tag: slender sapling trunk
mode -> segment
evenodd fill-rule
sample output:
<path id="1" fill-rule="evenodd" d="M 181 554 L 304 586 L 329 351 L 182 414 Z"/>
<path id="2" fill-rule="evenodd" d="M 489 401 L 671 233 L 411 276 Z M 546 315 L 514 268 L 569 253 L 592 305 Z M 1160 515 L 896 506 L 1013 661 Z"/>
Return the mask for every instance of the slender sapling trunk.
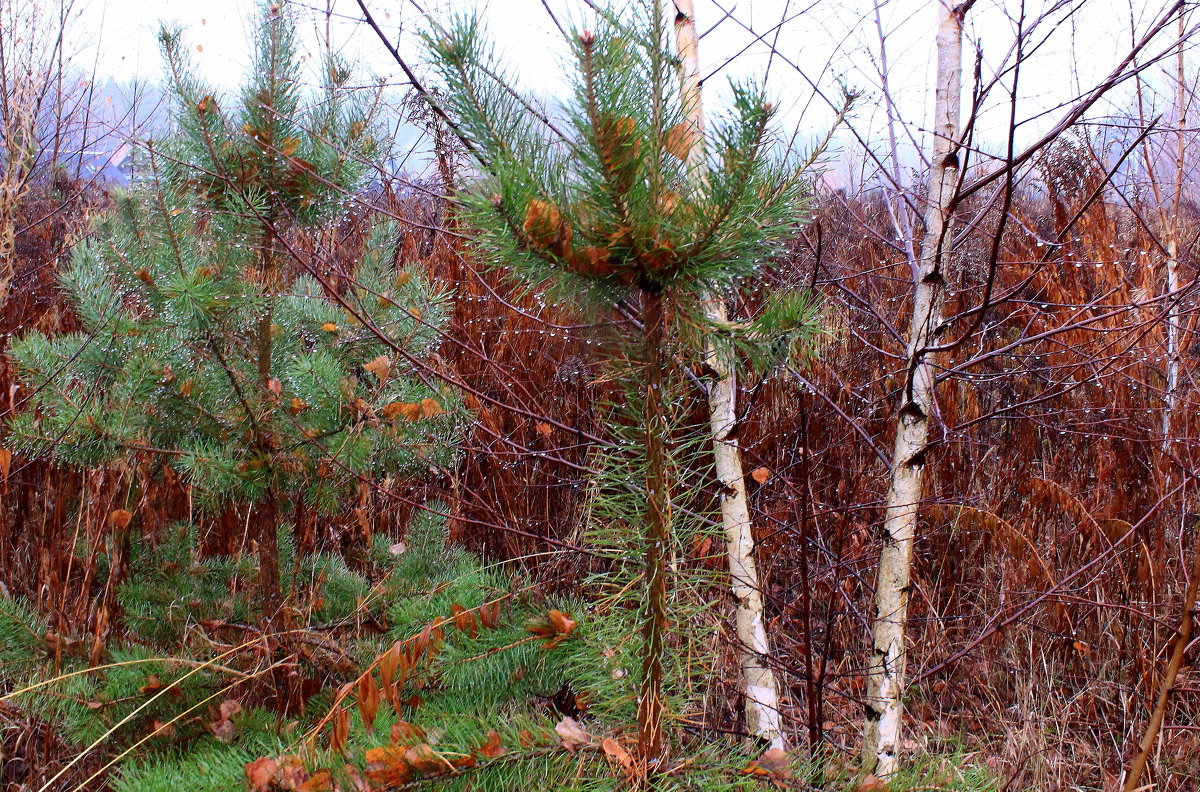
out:
<path id="1" fill-rule="evenodd" d="M 951 250 L 950 216 L 959 178 L 958 144 L 961 80 L 962 20 L 971 0 L 955 7 L 942 0 L 932 0 L 939 14 L 932 155 L 921 257 L 914 284 L 914 301 L 908 340 L 906 376 L 896 428 L 892 473 L 887 499 L 875 599 L 875 612 L 867 687 L 861 772 L 886 777 L 897 769 L 902 720 L 905 677 L 907 610 L 917 512 L 923 494 L 924 470 L 934 398 L 936 356 L 931 350 L 941 334 L 946 271 Z"/>
<path id="2" fill-rule="evenodd" d="M 667 623 L 666 555 L 670 526 L 666 449 L 667 424 L 663 399 L 663 371 L 665 363 L 665 316 L 661 289 L 654 285 L 642 290 L 644 389 L 644 440 L 646 455 L 646 557 L 645 561 L 646 611 L 643 627 L 643 671 L 638 705 L 639 747 L 640 757 L 649 770 L 662 757 L 664 746 L 662 693 L 664 642 Z"/>
<path id="3" fill-rule="evenodd" d="M 706 343 L 706 357 L 712 376 L 707 385 L 715 470 L 720 486 L 720 507 L 725 531 L 732 590 L 736 600 L 735 626 L 741 650 L 739 654 L 747 731 L 776 748 L 785 748 L 779 708 L 778 684 L 768 662 L 771 651 L 766 629 L 759 577 L 754 556 L 754 542 L 740 450 L 732 431 L 736 425 L 736 375 L 730 363 L 722 357 L 712 343 Z M 694 189 L 699 193 L 705 189 L 707 172 L 702 94 L 698 61 L 698 42 L 692 0 L 673 0 L 677 49 L 680 65 L 684 107 L 692 133 L 692 143 L 688 152 L 688 166 Z M 728 323 L 725 301 L 719 297 L 706 302 L 704 308 L 707 319 L 718 326 Z"/>

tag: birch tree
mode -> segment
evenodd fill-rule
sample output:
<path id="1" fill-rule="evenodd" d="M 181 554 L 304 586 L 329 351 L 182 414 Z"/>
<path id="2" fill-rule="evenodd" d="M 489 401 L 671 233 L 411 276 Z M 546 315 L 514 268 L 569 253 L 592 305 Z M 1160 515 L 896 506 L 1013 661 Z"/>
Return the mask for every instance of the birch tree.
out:
<path id="1" fill-rule="evenodd" d="M 1184 13 L 1180 15 L 1178 21 L 1178 40 L 1175 62 L 1175 102 L 1176 106 L 1175 153 L 1173 180 L 1173 194 L 1169 213 L 1152 164 L 1147 160 L 1147 170 L 1151 185 L 1160 213 L 1160 221 L 1166 237 L 1165 246 L 1167 252 L 1165 289 L 1168 295 L 1176 295 L 1181 285 L 1179 276 L 1180 228 L 1187 143 L 1187 110 L 1188 98 L 1184 69 L 1184 46 L 1187 39 Z M 1168 308 L 1165 327 L 1167 351 L 1165 402 L 1162 419 L 1163 449 L 1169 453 L 1172 437 L 1172 422 L 1179 396 L 1180 361 L 1180 306 L 1177 298 L 1172 298 Z M 1147 148 L 1143 147 L 1143 152 L 1148 156 Z"/>
<path id="2" fill-rule="evenodd" d="M 716 473 L 721 486 L 720 509 L 726 536 L 731 585 L 736 600 L 735 625 L 740 648 L 739 658 L 747 731 L 781 750 L 784 746 L 777 680 L 769 664 L 771 649 L 766 629 L 760 580 L 754 555 L 754 542 L 740 449 L 732 431 L 736 424 L 737 376 L 731 364 L 710 341 L 705 348 L 707 365 L 712 374 L 707 393 Z M 705 150 L 704 120 L 696 27 L 692 0 L 672 0 L 677 48 L 680 63 L 683 109 L 694 139 L 686 157 L 692 189 L 702 193 L 708 178 Z M 704 316 L 718 327 L 729 322 L 724 298 L 718 294 L 703 303 Z"/>
<path id="3" fill-rule="evenodd" d="M 1158 211 L 1161 230 L 1165 237 L 1161 248 L 1166 251 L 1164 295 L 1168 301 L 1164 329 L 1166 337 L 1166 359 L 1162 429 L 1162 451 L 1169 459 L 1174 453 L 1173 442 L 1176 437 L 1173 421 L 1180 399 L 1181 335 L 1182 312 L 1179 299 L 1182 285 L 1179 274 L 1180 240 L 1187 145 L 1189 93 L 1185 81 L 1184 48 L 1189 36 L 1185 21 L 1186 12 L 1178 17 L 1174 73 L 1175 130 L 1172 194 L 1169 205 L 1158 180 L 1158 173 L 1147 145 L 1142 147 L 1147 176 Z M 1170 645 L 1171 651 L 1160 678 L 1153 707 L 1122 785 L 1122 792 L 1131 792 L 1143 788 L 1140 784 L 1161 733 L 1172 691 L 1185 661 L 1185 652 L 1193 632 L 1200 574 L 1200 539 L 1196 539 L 1192 552 L 1192 569 L 1184 592 L 1179 621 Z M 1145 127 L 1145 111 L 1142 102 L 1142 86 L 1139 78 L 1138 89 L 1140 119 Z M 1181 520 L 1181 531 L 1187 530 Z"/>
<path id="4" fill-rule="evenodd" d="M 891 479 L 887 497 L 877 581 L 862 753 L 862 772 L 885 776 L 897 769 L 905 678 L 907 610 L 917 512 L 925 488 L 925 463 L 934 398 L 937 356 L 932 348 L 938 343 L 943 327 L 943 305 L 946 277 L 952 250 L 951 215 L 960 177 L 959 148 L 962 59 L 962 23 L 974 0 L 951 6 L 946 0 L 932 0 L 938 17 L 936 42 L 937 57 L 932 148 L 921 255 L 914 272 L 913 308 L 908 335 L 904 384 L 896 424 Z"/>

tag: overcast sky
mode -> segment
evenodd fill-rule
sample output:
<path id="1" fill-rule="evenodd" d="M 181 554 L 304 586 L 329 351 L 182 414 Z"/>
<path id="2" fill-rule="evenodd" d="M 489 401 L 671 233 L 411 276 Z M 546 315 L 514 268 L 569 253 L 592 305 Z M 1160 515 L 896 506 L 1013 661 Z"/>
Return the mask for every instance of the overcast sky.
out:
<path id="1" fill-rule="evenodd" d="M 802 139 L 810 139 L 829 122 L 829 108 L 812 86 L 834 97 L 839 79 L 865 93 L 853 121 L 866 137 L 878 138 L 882 131 L 879 29 L 885 34 L 890 88 L 917 142 L 929 110 L 935 12 L 931 0 L 880 0 L 877 25 L 874 0 L 696 0 L 704 70 L 718 72 L 708 83 L 708 106 L 718 106 L 725 77 L 761 74 L 768 68 L 768 46 L 755 42 L 747 27 L 775 42 L 780 56 L 770 63 L 769 89 L 785 110 L 784 122 L 800 129 Z M 1060 8 L 1040 29 L 1036 53 L 1022 72 L 1018 109 L 1029 137 L 1051 122 L 1056 108 L 1109 72 L 1129 47 L 1131 24 L 1140 30 L 1162 12 L 1164 0 L 980 0 L 967 17 L 968 69 L 979 47 L 985 80 L 1010 55 L 1021 8 L 1031 21 L 1055 6 Z M 98 77 L 156 79 L 162 72 L 155 36 L 159 21 L 182 23 L 197 66 L 208 80 L 220 86 L 235 87 L 246 72 L 257 4 L 252 0 L 162 0 L 149 6 L 142 0 L 80 0 L 80 64 L 95 61 Z M 422 0 L 420 8 L 439 14 L 476 9 L 484 16 L 503 53 L 530 89 L 549 96 L 561 91 L 561 39 L 546 6 L 565 19 L 586 19 L 584 3 L 570 0 Z M 359 21 L 361 15 L 354 0 L 332 0 L 329 28 L 334 45 L 349 59 L 378 74 L 395 78 L 397 70 L 373 35 Z M 415 64 L 420 60 L 414 33 L 424 24 L 422 12 L 409 0 L 370 1 L 368 6 Z M 326 5 L 300 5 L 308 44 L 318 47 L 326 32 Z M 998 146 L 1008 117 L 1006 111 L 990 113 L 981 127 L 981 138 Z M 1130 91 L 1121 91 L 1103 112 L 1129 104 Z M 1156 52 L 1171 42 L 1165 37 Z"/>

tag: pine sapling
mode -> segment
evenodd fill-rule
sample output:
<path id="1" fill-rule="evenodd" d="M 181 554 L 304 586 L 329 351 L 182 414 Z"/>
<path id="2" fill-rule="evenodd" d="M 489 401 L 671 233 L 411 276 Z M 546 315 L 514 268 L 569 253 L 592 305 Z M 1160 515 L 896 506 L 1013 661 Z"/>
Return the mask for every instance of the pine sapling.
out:
<path id="1" fill-rule="evenodd" d="M 812 307 L 802 300 L 790 301 L 791 310 L 769 312 L 742 327 L 715 324 L 704 314 L 706 301 L 760 274 L 784 237 L 804 218 L 806 190 L 802 164 L 780 150 L 771 132 L 775 110 L 755 86 L 734 84 L 732 108 L 717 119 L 705 157 L 711 174 L 704 190 L 694 190 L 688 153 L 698 144 L 690 128 L 660 4 L 642 1 L 623 14 L 600 8 L 594 31 L 574 29 L 567 34 L 573 61 L 571 98 L 565 103 L 565 128 L 544 121 L 515 86 L 473 19 L 461 19 L 427 34 L 428 47 L 441 79 L 445 111 L 480 170 L 458 195 L 463 223 L 474 231 L 475 255 L 521 279 L 529 288 L 597 315 L 622 320 L 612 328 L 634 328 L 615 335 L 610 361 L 633 390 L 629 419 L 638 425 L 641 480 L 629 492 L 640 500 L 642 613 L 638 710 L 639 754 L 644 771 L 652 771 L 667 753 L 664 662 L 670 627 L 671 568 L 667 562 L 676 527 L 670 411 L 685 366 L 703 366 L 707 337 L 730 359 L 760 356 L 784 335 L 802 335 L 814 329 Z"/>

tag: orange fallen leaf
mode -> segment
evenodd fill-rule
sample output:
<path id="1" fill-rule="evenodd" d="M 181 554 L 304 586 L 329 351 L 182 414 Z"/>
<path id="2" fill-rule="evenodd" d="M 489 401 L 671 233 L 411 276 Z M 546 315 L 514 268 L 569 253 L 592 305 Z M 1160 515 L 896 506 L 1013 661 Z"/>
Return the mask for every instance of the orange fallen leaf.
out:
<path id="1" fill-rule="evenodd" d="M 330 792 L 334 788 L 330 771 L 322 769 L 313 773 L 309 779 L 301 783 L 297 788 L 297 792 Z"/>
<path id="2" fill-rule="evenodd" d="M 680 160 L 686 160 L 694 143 L 695 138 L 691 126 L 685 122 L 680 122 L 670 127 L 663 136 L 663 148 Z"/>
<path id="3" fill-rule="evenodd" d="M 247 764 L 244 769 L 246 780 L 251 792 L 267 792 L 280 769 L 280 765 L 274 758 L 262 757 Z"/>
<path id="4" fill-rule="evenodd" d="M 872 774 L 862 779 L 857 788 L 857 792 L 887 792 L 891 789 L 888 783 L 883 779 Z"/>
<path id="5" fill-rule="evenodd" d="M 409 783 L 413 780 L 413 771 L 406 760 L 405 755 L 405 749 L 392 746 L 384 746 L 366 750 L 364 757 L 367 763 L 366 768 L 367 777 L 372 781 L 387 786 L 397 786 Z"/>
<path id="6" fill-rule="evenodd" d="M 422 727 L 409 723 L 403 720 L 397 720 L 391 728 L 390 736 L 393 744 L 406 746 L 420 742 L 426 738 L 426 732 Z"/>
<path id="7" fill-rule="evenodd" d="M 636 772 L 636 764 L 632 756 L 627 749 L 623 746 L 615 738 L 607 737 L 601 741 L 601 748 L 605 755 L 616 764 L 620 766 L 625 772 L 631 776 Z"/>
<path id="8" fill-rule="evenodd" d="M 173 724 L 156 719 L 152 722 L 151 731 L 151 736 L 157 736 L 168 737 L 175 734 L 175 730 Z"/>
<path id="9" fill-rule="evenodd" d="M 374 733 L 374 723 L 380 701 L 380 691 L 372 673 L 368 672 L 359 679 L 358 688 L 357 705 L 364 725 L 368 733 Z"/>
<path id="10" fill-rule="evenodd" d="M 485 758 L 495 758 L 504 755 L 506 751 L 502 741 L 501 737 L 497 731 L 492 730 L 488 732 L 487 740 L 479 749 L 478 754 Z"/>
<path id="11" fill-rule="evenodd" d="M 770 469 L 765 467 L 759 467 L 751 472 L 751 477 L 760 485 L 765 484 L 769 479 L 771 475 Z"/>
<path id="12" fill-rule="evenodd" d="M 364 365 L 364 369 L 373 374 L 379 382 L 386 380 L 391 369 L 392 365 L 390 359 L 385 355 L 380 355 Z"/>
<path id="13" fill-rule="evenodd" d="M 303 762 L 298 755 L 289 754 L 278 758 L 280 766 L 275 782 L 277 786 L 285 790 L 299 790 L 310 779 Z"/>
<path id="14" fill-rule="evenodd" d="M 480 620 L 484 627 L 489 629 L 493 629 L 499 624 L 501 613 L 501 602 L 494 602 L 481 606 L 479 609 Z"/>
<path id="15" fill-rule="evenodd" d="M 558 633 L 565 636 L 571 634 L 577 626 L 577 622 L 571 619 L 567 613 L 554 609 L 549 611 L 548 615 L 550 623 Z"/>
<path id="16" fill-rule="evenodd" d="M 455 625 L 458 630 L 467 634 L 473 637 L 478 633 L 478 627 L 475 614 L 469 611 L 456 603 L 452 603 L 450 607 Z"/>
<path id="17" fill-rule="evenodd" d="M 395 642 L 381 657 L 379 663 L 379 672 L 381 685 L 385 690 L 390 688 L 396 672 L 399 667 L 399 660 L 402 649 L 399 642 Z"/>
<path id="18" fill-rule="evenodd" d="M 209 728 L 218 742 L 227 744 L 232 741 L 234 735 L 235 729 L 232 721 L 227 718 L 222 718 L 209 724 Z"/>
<path id="19" fill-rule="evenodd" d="M 345 709 L 339 709 L 333 720 L 330 736 L 329 744 L 330 750 L 336 753 L 344 753 L 349 735 L 350 720 L 349 715 L 349 711 Z"/>
<path id="20" fill-rule="evenodd" d="M 446 769 L 446 764 L 436 752 L 426 743 L 421 742 L 408 748 L 404 754 L 405 760 L 414 771 L 423 775 L 429 775 L 441 772 Z"/>
<path id="21" fill-rule="evenodd" d="M 376 792 L 376 790 L 367 779 L 363 778 L 356 767 L 350 764 L 344 764 L 341 775 L 344 779 L 353 785 L 349 787 L 339 787 L 349 792 Z"/>
<path id="22" fill-rule="evenodd" d="M 758 759 L 758 765 L 764 769 L 772 776 L 779 779 L 792 779 L 792 773 L 789 759 L 785 751 L 779 748 L 770 748 Z"/>
<path id="23" fill-rule="evenodd" d="M 416 403 L 392 402 L 382 408 L 381 412 L 385 419 L 393 421 L 402 416 L 406 421 L 414 421 L 421 418 L 421 405 Z"/>

